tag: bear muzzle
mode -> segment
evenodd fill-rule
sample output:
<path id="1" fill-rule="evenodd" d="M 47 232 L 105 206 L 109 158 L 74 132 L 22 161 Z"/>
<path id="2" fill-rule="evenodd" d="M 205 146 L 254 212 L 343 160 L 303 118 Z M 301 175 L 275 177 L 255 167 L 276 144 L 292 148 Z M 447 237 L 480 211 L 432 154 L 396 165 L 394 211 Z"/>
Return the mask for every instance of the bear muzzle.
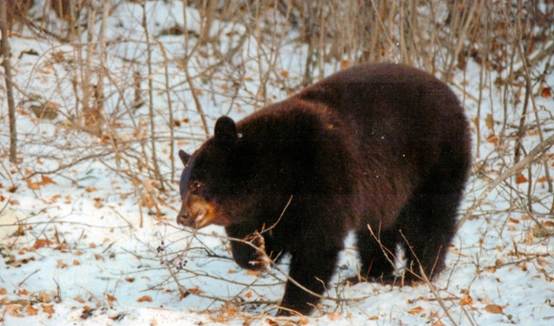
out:
<path id="1" fill-rule="evenodd" d="M 187 227 L 191 227 L 195 229 L 200 229 L 209 225 L 214 224 L 225 226 L 229 224 L 228 220 L 219 216 L 221 214 L 216 214 L 216 209 L 215 205 L 196 195 L 188 195 L 183 201 L 183 203 L 177 217 L 177 223 Z"/>

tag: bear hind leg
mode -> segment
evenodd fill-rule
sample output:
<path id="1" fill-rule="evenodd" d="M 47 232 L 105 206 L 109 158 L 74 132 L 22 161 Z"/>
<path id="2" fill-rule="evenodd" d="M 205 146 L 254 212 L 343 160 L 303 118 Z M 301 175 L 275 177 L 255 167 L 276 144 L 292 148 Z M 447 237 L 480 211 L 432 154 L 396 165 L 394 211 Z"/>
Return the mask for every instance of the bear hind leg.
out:
<path id="1" fill-rule="evenodd" d="M 369 226 L 366 226 L 356 231 L 357 244 L 362 265 L 360 276 L 369 280 L 374 280 L 383 282 L 393 277 L 393 273 L 395 269 L 395 254 L 397 238 L 397 234 L 395 230 L 385 230 L 381 231 L 373 229 L 369 230 Z"/>
<path id="2" fill-rule="evenodd" d="M 430 280 L 444 269 L 444 262 L 448 247 L 455 232 L 457 210 L 463 191 L 443 192 L 436 188 L 432 190 L 418 192 L 403 209 L 399 217 L 398 226 L 400 241 L 404 247 L 407 260 L 405 279 L 406 284 L 424 279 L 422 273 Z"/>

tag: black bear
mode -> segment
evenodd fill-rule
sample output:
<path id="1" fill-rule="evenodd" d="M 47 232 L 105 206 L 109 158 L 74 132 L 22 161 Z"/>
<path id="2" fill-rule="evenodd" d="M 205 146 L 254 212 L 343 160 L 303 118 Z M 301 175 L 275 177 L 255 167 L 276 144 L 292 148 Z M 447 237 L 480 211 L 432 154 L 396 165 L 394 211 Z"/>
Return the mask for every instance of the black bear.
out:
<path id="1" fill-rule="evenodd" d="M 240 266 L 251 269 L 263 268 L 262 253 L 246 241 L 265 245 L 265 252 L 271 257 L 288 252 L 291 256 L 289 276 L 303 287 L 288 280 L 279 314 L 288 314 L 293 310 L 303 314 L 310 313 L 334 273 L 338 255 L 348 231 L 355 230 L 362 266 L 361 274 L 368 279 L 386 281 L 394 277 L 393 255 L 398 244 L 404 249 L 409 269 L 405 276 L 405 282 L 416 281 L 424 274 L 430 279 L 443 269 L 445 254 L 455 231 L 456 215 L 470 167 L 470 132 L 463 108 L 449 87 L 431 75 L 411 67 L 393 64 L 368 64 L 355 66 L 337 73 L 305 89 L 285 100 L 268 106 L 236 123 L 228 117 L 221 117 L 216 122 L 214 135 L 191 156 L 180 150 L 180 157 L 185 165 L 180 182 L 182 207 L 177 219 L 178 223 L 196 228 L 212 224 L 223 225 L 230 238 L 233 257 Z"/>

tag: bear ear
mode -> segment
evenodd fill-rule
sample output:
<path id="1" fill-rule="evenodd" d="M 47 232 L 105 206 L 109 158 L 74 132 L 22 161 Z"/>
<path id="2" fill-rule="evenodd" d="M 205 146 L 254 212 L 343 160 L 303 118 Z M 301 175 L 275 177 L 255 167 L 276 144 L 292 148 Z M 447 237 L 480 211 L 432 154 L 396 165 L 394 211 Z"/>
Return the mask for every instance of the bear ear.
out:
<path id="1" fill-rule="evenodd" d="M 183 164 L 183 165 L 187 166 L 186 165 L 189 160 L 191 156 L 191 155 L 186 153 L 185 151 L 181 150 L 179 150 L 178 154 Z"/>
<path id="2" fill-rule="evenodd" d="M 222 116 L 216 121 L 215 128 L 214 132 L 216 140 L 223 143 L 230 144 L 234 143 L 238 138 L 235 122 L 230 118 L 226 116 Z"/>

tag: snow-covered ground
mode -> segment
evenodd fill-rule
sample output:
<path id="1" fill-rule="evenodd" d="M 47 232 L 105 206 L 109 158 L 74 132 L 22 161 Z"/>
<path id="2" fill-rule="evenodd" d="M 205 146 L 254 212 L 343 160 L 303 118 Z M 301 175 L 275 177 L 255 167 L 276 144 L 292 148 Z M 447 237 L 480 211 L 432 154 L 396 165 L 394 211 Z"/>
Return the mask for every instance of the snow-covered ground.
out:
<path id="1" fill-rule="evenodd" d="M 323 325 L 453 324 L 474 325 L 493 324 L 554 325 L 554 218 L 548 214 L 552 200 L 544 170 L 545 165 L 554 176 L 554 157 L 552 150 L 529 169 L 537 180 L 529 190 L 526 180 L 511 178 L 492 190 L 486 186 L 503 172 L 498 166 L 512 166 L 512 143 L 500 144 L 486 135 L 498 122 L 481 118 L 483 139 L 460 215 L 460 227 L 450 249 L 445 270 L 433 283 L 409 287 L 398 287 L 369 283 L 350 284 L 344 281 L 358 272 L 358 261 L 352 238 L 348 240 L 333 282 L 320 308 L 309 317 L 276 318 L 273 313 L 283 292 L 287 269 L 287 259 L 273 270 L 260 274 L 242 270 L 232 261 L 223 229 L 212 226 L 194 234 L 174 222 L 179 200 L 175 180 L 168 183 L 166 193 L 155 190 L 152 179 L 139 165 L 148 163 L 147 157 L 132 163 L 127 155 L 118 156 L 116 147 L 140 156 L 142 145 L 149 151 L 147 105 L 128 114 L 133 98 L 133 72 L 147 76 L 144 32 L 141 28 L 142 8 L 126 1 L 116 7 L 107 20 L 106 37 L 106 120 L 116 126 L 110 138 L 95 137 L 68 123 L 74 113 L 75 94 L 71 79 L 82 77 L 76 61 L 83 48 L 35 37 L 25 30 L 11 38 L 18 107 L 19 154 L 23 161 L 17 167 L 0 158 L 0 322 L 9 325 L 61 325 L 74 323 L 92 325 L 203 325 L 207 324 L 254 325 L 298 324 Z M 264 102 L 286 97 L 288 87 L 301 79 L 304 47 L 290 42 L 280 44 L 279 59 L 256 60 L 261 54 L 270 56 L 254 37 L 241 40 L 242 27 L 218 22 L 213 29 L 225 31 L 219 50 L 224 54 L 238 42 L 246 42 L 233 60 L 246 63 L 235 71 L 215 71 L 208 82 L 196 78 L 195 90 L 211 127 L 217 116 L 225 113 L 240 119 Z M 193 150 L 205 137 L 182 64 L 184 36 L 156 36 L 167 27 L 186 25 L 181 2 L 148 1 L 147 6 L 149 32 L 156 42 L 152 50 L 155 113 L 162 174 L 171 179 L 169 129 L 174 128 L 177 147 Z M 479 66 L 471 61 L 465 74 L 458 74 L 452 83 L 473 121 L 477 114 Z M 53 120 L 36 119 L 25 100 L 30 94 L 60 105 L 58 117 Z M 552 135 L 554 104 L 551 96 L 536 96 L 537 116 L 547 122 L 543 137 Z M 494 88 L 484 91 L 480 114 L 499 117 L 503 109 L 499 90 Z M 186 63 L 193 78 L 218 57 L 206 52 L 205 61 Z M 0 145 L 7 149 L 7 109 L 2 99 Z M 199 30 L 199 13 L 187 7 L 187 30 Z M 541 142 L 539 132 L 529 128 L 524 143 L 528 149 Z M 537 200 L 530 215 L 520 194 L 530 191 Z M 180 126 L 167 122 L 169 100 Z M 273 64 L 278 76 L 267 76 L 259 71 Z M 269 86 L 260 98 L 260 80 L 271 78 Z M 95 70 L 103 62 L 95 55 L 90 59 Z M 240 85 L 219 77 L 240 76 Z M 337 63 L 325 67 L 328 73 L 339 68 Z M 544 84 L 554 86 L 554 76 L 550 75 Z M 168 75 L 171 92 L 165 88 Z M 177 173 L 182 167 L 176 158 Z M 114 138 L 120 145 L 109 145 Z M 164 53 L 170 59 L 164 64 Z"/>

